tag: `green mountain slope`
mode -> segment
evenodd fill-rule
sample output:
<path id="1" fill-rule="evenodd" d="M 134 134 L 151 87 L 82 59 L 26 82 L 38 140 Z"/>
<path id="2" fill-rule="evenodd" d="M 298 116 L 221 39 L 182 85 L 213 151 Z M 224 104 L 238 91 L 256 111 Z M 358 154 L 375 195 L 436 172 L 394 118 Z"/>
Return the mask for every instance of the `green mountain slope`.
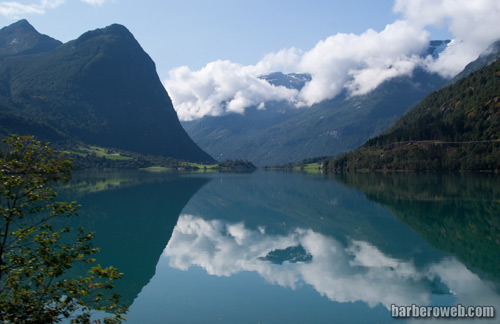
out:
<path id="1" fill-rule="evenodd" d="M 205 150 L 218 159 L 228 158 L 249 160 L 259 166 L 283 164 L 302 160 L 314 156 L 337 155 L 357 147 L 373 136 L 379 134 L 390 126 L 407 110 L 432 91 L 443 86 L 447 81 L 439 76 L 417 69 L 411 77 L 398 77 L 384 83 L 367 95 L 362 96 L 348 97 L 344 94 L 333 99 L 324 101 L 309 108 L 296 109 L 281 102 L 266 103 L 266 110 L 259 110 L 255 108 L 247 109 L 244 115 L 234 114 L 217 117 L 207 117 L 189 122 L 183 122 L 183 125 L 191 137 Z"/>
<path id="2" fill-rule="evenodd" d="M 28 133 L 53 141 L 75 140 L 94 145 L 120 149 L 145 154 L 164 156 L 193 161 L 214 161 L 211 157 L 195 144 L 180 125 L 171 101 L 156 72 L 155 64 L 125 27 L 116 24 L 105 28 L 87 32 L 77 39 L 50 49 L 44 47 L 26 54 L 9 49 L 10 42 L 0 42 L 0 53 L 12 53 L 4 55 L 0 69 L 0 130 L 3 136 L 7 133 Z M 23 21 L 0 30 L 0 41 L 21 24 L 31 33 L 21 32 L 17 38 L 29 38 L 36 30 L 26 27 L 27 22 Z"/>
<path id="3" fill-rule="evenodd" d="M 431 94 L 386 132 L 370 140 L 359 149 L 332 160 L 325 166 L 330 169 L 344 170 L 500 170 L 500 61 L 496 61 L 449 86 Z"/>

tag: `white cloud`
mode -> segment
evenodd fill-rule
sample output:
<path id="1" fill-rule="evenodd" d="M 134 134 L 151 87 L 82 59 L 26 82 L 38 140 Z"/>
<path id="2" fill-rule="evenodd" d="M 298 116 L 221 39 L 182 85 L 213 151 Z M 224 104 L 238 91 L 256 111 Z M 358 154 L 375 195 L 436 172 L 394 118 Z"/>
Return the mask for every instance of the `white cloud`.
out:
<path id="1" fill-rule="evenodd" d="M 349 34 L 338 34 L 318 43 L 315 47 L 302 56 L 298 70 L 312 74 L 312 80 L 302 90 L 300 96 L 306 104 L 310 105 L 335 96 L 346 87 L 354 94 L 363 94 L 372 90 L 385 80 L 400 75 L 406 75 L 411 73 L 418 60 L 415 54 L 421 53 L 428 44 L 429 33 L 424 30 L 415 28 L 404 21 L 396 21 L 380 32 L 369 29 L 361 35 Z"/>
<path id="2" fill-rule="evenodd" d="M 44 14 L 46 8 L 54 8 L 62 4 L 66 0 L 59 0 L 51 1 L 47 0 L 43 0 L 39 2 L 41 3 L 25 4 L 18 2 L 0 2 L 0 14 L 9 18 L 17 19 L 27 14 Z"/>
<path id="3" fill-rule="evenodd" d="M 437 60 L 429 63 L 429 69 L 450 77 L 454 76 L 464 68 L 466 64 L 473 60 L 492 43 L 500 39 L 500 30 L 498 26 L 498 18 L 500 14 L 500 2 L 496 0 L 477 0 L 473 1 L 465 0 L 396 0 L 394 10 L 403 14 L 409 23 L 418 28 L 423 28 L 430 25 L 441 27 L 446 26 L 455 38 L 453 42 Z"/>
<path id="4" fill-rule="evenodd" d="M 26 4 L 16 1 L 8 1 L 0 2 L 0 14 L 10 19 L 18 19 L 24 16 L 32 14 L 42 15 L 46 13 L 46 9 L 54 9 L 58 7 L 66 2 L 66 0 L 41 0 L 37 3 Z M 80 0 L 94 6 L 100 6 L 105 2 L 110 0 Z"/>
<path id="5" fill-rule="evenodd" d="M 367 94 L 383 82 L 394 77 L 411 74 L 416 66 L 421 66 L 450 78 L 461 71 L 467 63 L 473 60 L 493 42 L 500 38 L 500 29 L 496 28 L 500 10 L 500 2 L 496 0 L 395 0 L 394 12 L 402 14 L 403 18 L 388 25 L 381 32 L 370 29 L 359 35 L 351 34 L 337 34 L 320 41 L 310 50 L 303 52 L 295 48 L 283 49 L 276 53 L 270 53 L 255 65 L 245 66 L 228 61 L 211 62 L 199 71 L 193 71 L 186 67 L 177 68 L 171 71 L 168 79 L 164 81 L 165 87 L 171 96 L 176 110 L 181 120 L 191 120 L 207 115 L 220 115 L 232 112 L 242 113 L 249 106 L 263 106 L 266 100 L 285 100 L 297 106 L 308 106 L 334 97 L 345 89 L 352 95 Z M 259 79 L 260 75 L 277 71 L 308 73 L 313 79 L 299 92 L 272 86 Z M 448 29 L 456 38 L 437 60 L 420 56 L 428 45 L 430 33 L 425 29 L 430 26 Z"/>
<path id="6" fill-rule="evenodd" d="M 258 77 L 264 63 L 259 66 L 244 66 L 228 61 L 216 61 L 208 64 L 202 69 L 198 71 L 192 71 L 187 67 L 180 67 L 170 71 L 170 79 L 166 80 L 165 84 L 173 101 L 180 119 L 187 120 L 198 118 L 208 115 L 218 116 L 228 112 L 242 113 L 246 107 L 259 105 L 265 101 L 274 100 L 286 100 L 293 101 L 299 91 L 288 89 L 284 87 L 275 87 Z"/>
<path id="7" fill-rule="evenodd" d="M 181 67 L 171 71 L 169 77 L 164 83 L 171 97 L 181 120 L 190 120 L 209 115 L 221 115 L 231 112 L 243 113 L 246 107 L 260 105 L 266 100 L 287 101 L 298 106 L 308 106 L 336 96 L 345 88 L 353 94 L 363 94 L 372 90 L 387 79 L 401 75 L 410 75 L 414 67 L 421 62 L 416 53 L 422 53 L 428 44 L 429 33 L 422 29 L 416 29 L 405 21 L 396 21 L 380 32 L 369 30 L 360 35 L 350 34 L 337 34 L 317 43 L 315 47 L 304 53 L 294 48 L 282 50 L 276 53 L 270 53 L 255 65 L 244 66 L 228 61 L 211 62 L 199 71 L 192 71 L 186 67 Z M 291 71 L 311 74 L 312 80 L 300 91 L 273 86 L 258 77 L 276 71 Z"/>

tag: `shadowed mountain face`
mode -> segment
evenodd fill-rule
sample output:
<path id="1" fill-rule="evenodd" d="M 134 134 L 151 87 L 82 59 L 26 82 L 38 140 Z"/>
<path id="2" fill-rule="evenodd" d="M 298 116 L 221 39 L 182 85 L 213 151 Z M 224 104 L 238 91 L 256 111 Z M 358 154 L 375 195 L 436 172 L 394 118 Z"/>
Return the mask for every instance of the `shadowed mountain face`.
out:
<path id="1" fill-rule="evenodd" d="M 77 140 L 89 144 L 121 149 L 145 154 L 158 155 L 193 161 L 214 161 L 211 157 L 200 149 L 189 137 L 180 124 L 171 101 L 156 72 L 154 63 L 127 29 L 119 24 L 85 33 L 76 40 L 63 44 L 39 34 L 24 20 L 0 30 L 0 54 L 4 55 L 0 71 L 0 124 L 2 132 L 30 133 L 51 140 Z"/>

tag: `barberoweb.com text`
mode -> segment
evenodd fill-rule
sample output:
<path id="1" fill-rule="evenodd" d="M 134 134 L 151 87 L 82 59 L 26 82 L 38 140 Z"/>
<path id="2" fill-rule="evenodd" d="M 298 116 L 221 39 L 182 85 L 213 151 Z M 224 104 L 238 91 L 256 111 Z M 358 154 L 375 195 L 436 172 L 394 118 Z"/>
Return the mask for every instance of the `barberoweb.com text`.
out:
<path id="1" fill-rule="evenodd" d="M 400 306 L 392 304 L 391 307 L 391 316 L 394 318 L 431 318 L 429 317 L 438 318 L 495 318 L 495 308 L 492 306 L 464 306 L 459 304 L 451 306 L 420 306 L 414 304 L 410 306 Z"/>

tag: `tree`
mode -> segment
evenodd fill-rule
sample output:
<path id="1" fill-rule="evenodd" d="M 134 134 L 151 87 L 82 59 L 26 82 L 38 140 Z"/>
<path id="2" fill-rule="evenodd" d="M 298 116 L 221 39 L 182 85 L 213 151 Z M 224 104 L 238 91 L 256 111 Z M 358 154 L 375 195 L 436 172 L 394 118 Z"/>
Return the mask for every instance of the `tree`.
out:
<path id="1" fill-rule="evenodd" d="M 72 168 L 71 161 L 56 153 L 47 143 L 43 144 L 30 136 L 10 136 L 4 141 L 12 147 L 10 151 L 4 152 L 0 162 L 0 323 L 57 323 L 68 317 L 74 323 L 89 323 L 91 314 L 95 310 L 101 310 L 113 315 L 103 320 L 107 323 L 120 323 L 124 318 L 125 308 L 118 306 L 119 296 L 111 293 L 103 294 L 113 287 L 113 282 L 122 275 L 113 267 L 103 268 L 99 265 L 91 266 L 95 260 L 90 256 L 98 251 L 92 244 L 93 233 L 86 233 L 81 227 L 76 233 L 69 227 L 63 227 L 56 222 L 58 218 L 76 215 L 78 208 L 76 202 L 64 202 L 56 201 L 56 193 L 51 185 L 69 178 Z M 68 276 L 68 270 L 77 263 L 89 264 L 90 270 L 83 276 Z"/>

